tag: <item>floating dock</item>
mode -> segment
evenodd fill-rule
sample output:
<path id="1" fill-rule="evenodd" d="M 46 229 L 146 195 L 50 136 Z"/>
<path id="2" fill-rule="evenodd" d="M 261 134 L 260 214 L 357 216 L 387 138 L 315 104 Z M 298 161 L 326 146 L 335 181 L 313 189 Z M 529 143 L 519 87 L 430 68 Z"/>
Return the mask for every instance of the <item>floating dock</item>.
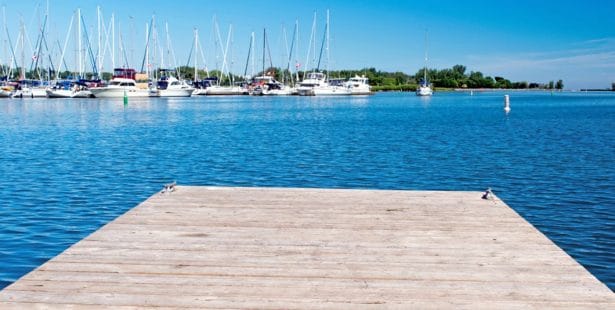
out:
<path id="1" fill-rule="evenodd" d="M 592 308 L 615 309 L 615 294 L 563 251 L 499 199 L 483 200 L 481 192 L 464 192 L 206 187 L 176 186 L 174 192 L 158 193 L 17 281 L 0 292 L 0 309 L 49 308 L 95 309 L 99 308 L 130 309 L 147 307 L 217 309 L 340 309 L 499 309 Z"/>

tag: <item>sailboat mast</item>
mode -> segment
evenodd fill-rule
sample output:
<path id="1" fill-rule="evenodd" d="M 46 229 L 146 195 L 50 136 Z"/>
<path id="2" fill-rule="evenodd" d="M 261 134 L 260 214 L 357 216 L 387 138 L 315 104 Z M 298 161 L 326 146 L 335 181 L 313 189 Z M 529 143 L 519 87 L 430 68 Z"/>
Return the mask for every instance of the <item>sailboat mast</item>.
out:
<path id="1" fill-rule="evenodd" d="M 111 55 L 112 61 L 112 70 L 114 70 L 116 65 L 115 64 L 115 26 L 114 13 L 112 13 L 111 18 L 111 23 L 112 41 L 112 48 L 111 46 L 112 53 L 112 57 Z"/>
<path id="2" fill-rule="evenodd" d="M 80 8 L 77 9 L 78 23 L 78 58 L 79 78 L 83 77 L 83 72 L 82 53 L 82 43 L 81 26 L 82 28 L 81 19 Z"/>
<path id="3" fill-rule="evenodd" d="M 264 28 L 263 31 L 263 42 L 262 67 L 262 76 L 265 76 L 265 70 L 266 46 L 266 28 Z"/>
<path id="4" fill-rule="evenodd" d="M 425 57 L 424 74 L 424 82 L 427 83 L 426 69 L 427 69 L 428 54 L 427 37 L 427 31 L 426 29 L 425 36 Z"/>
<path id="5" fill-rule="evenodd" d="M 72 15 L 71 18 L 71 20 L 69 24 L 69 28 L 65 39 L 64 45 L 59 63 L 59 68 L 61 67 L 61 63 L 64 62 L 64 58 L 67 45 L 70 35 L 72 31 L 72 27 L 74 20 L 74 15 Z M 60 76 L 60 70 L 58 69 L 56 73 L 56 78 L 54 79 L 58 80 Z"/>
<path id="6" fill-rule="evenodd" d="M 310 62 L 310 56 L 312 49 L 313 44 L 314 46 L 314 55 L 315 53 L 315 41 L 316 21 L 316 12 L 314 12 L 313 22 L 312 27 L 307 53 L 306 60 L 303 72 L 304 79 L 305 78 L 307 71 L 308 65 Z"/>
<path id="7" fill-rule="evenodd" d="M 20 22 L 20 32 L 21 56 L 22 60 L 21 58 L 22 63 L 21 68 L 21 78 L 22 80 L 26 78 L 25 73 L 25 28 L 23 20 L 23 18 Z"/>
<path id="8" fill-rule="evenodd" d="M 298 20 L 296 20 L 295 35 L 296 35 L 297 45 L 297 51 L 299 51 L 299 27 Z M 297 59 L 295 66 L 295 71 L 296 77 L 295 82 L 298 83 L 299 81 L 299 64 Z M 297 54 L 298 56 L 298 53 Z"/>
<path id="9" fill-rule="evenodd" d="M 252 65 L 251 72 L 251 76 L 254 77 L 255 73 L 255 58 L 253 55 L 251 58 L 251 67 Z M 255 53 L 255 34 L 256 33 L 252 32 L 251 37 L 251 45 L 250 50 L 254 51 Z"/>
<path id="10" fill-rule="evenodd" d="M 194 42 L 195 40 L 194 47 L 194 70 L 194 80 L 197 81 L 198 81 L 198 75 L 197 62 L 198 44 L 198 29 L 195 28 L 194 31 L 194 37 L 195 35 Z"/>
<path id="11" fill-rule="evenodd" d="M 97 6 L 97 29 L 98 33 L 97 38 L 97 43 L 98 47 L 97 56 L 98 72 L 102 72 L 102 55 L 101 48 L 102 48 L 101 44 L 102 40 L 101 27 L 101 13 L 100 6 Z"/>
<path id="12" fill-rule="evenodd" d="M 170 67 L 171 63 L 171 59 L 173 59 L 173 67 L 175 68 L 176 74 L 177 76 L 178 74 L 174 57 L 173 53 L 171 51 L 172 46 L 171 48 L 170 36 L 169 31 L 168 22 L 165 22 L 165 27 L 166 37 L 167 47 L 166 45 L 167 51 L 167 61 Z"/>
<path id="13" fill-rule="evenodd" d="M 252 41 L 254 37 L 253 36 L 253 31 L 251 37 L 250 35 L 250 40 L 248 52 L 244 69 L 243 75 L 244 79 L 247 77 L 247 72 L 250 61 L 251 55 L 253 53 L 252 48 L 253 43 Z"/>
<path id="14" fill-rule="evenodd" d="M 3 33 L 7 32 L 6 11 L 6 7 L 4 6 L 2 7 L 3 11 Z M 8 44 L 7 42 L 7 38 L 5 37 L 3 41 L 4 41 L 3 47 L 3 55 L 6 59 L 7 61 L 9 57 L 8 56 L 7 48 Z M 8 72 L 8 68 L 5 68 L 3 66 L 3 71 L 6 69 L 7 71 L 7 72 L 2 72 L 7 76 L 7 79 L 9 79 Z"/>
<path id="15" fill-rule="evenodd" d="M 327 62 L 326 66 L 327 76 L 327 81 L 329 78 L 330 58 L 330 25 L 329 10 L 327 10 L 326 25 L 326 46 Z"/>

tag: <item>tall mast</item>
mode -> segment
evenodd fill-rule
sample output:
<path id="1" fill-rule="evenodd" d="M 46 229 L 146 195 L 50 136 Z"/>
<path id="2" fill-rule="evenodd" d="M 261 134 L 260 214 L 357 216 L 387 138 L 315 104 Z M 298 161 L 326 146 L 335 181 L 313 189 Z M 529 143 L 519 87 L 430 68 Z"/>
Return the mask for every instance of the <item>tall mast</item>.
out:
<path id="1" fill-rule="evenodd" d="M 111 56 L 112 60 L 112 68 L 110 69 L 114 70 L 116 65 L 115 64 L 115 28 L 114 13 L 112 13 L 111 18 L 111 22 L 112 40 L 112 48 L 111 46 L 112 54 Z"/>
<path id="2" fill-rule="evenodd" d="M 266 28 L 264 28 L 263 33 L 263 48 L 262 71 L 262 76 L 265 76 L 265 70 L 266 46 Z"/>
<path id="3" fill-rule="evenodd" d="M 82 53 L 82 43 L 81 26 L 82 28 L 81 19 L 80 8 L 77 9 L 78 19 L 78 58 L 79 78 L 83 77 L 83 72 Z"/>
<path id="4" fill-rule="evenodd" d="M 167 52 L 167 59 L 168 65 L 170 68 L 171 64 L 171 50 L 170 37 L 169 33 L 168 22 L 165 22 L 166 42 L 167 42 L 166 46 Z M 165 68 L 164 67 L 164 53 L 161 53 L 161 67 Z"/>
<path id="5" fill-rule="evenodd" d="M 21 19 L 20 24 L 20 29 L 21 35 L 20 33 L 21 55 L 22 60 L 21 73 L 21 79 L 25 79 L 25 28 L 24 24 L 23 19 Z"/>
<path id="6" fill-rule="evenodd" d="M 58 63 L 59 63 L 58 69 L 56 72 L 56 78 L 54 79 L 58 80 L 60 76 L 60 71 L 61 65 L 64 61 L 64 58 L 66 49 L 72 29 L 73 24 L 74 20 L 74 13 L 71 17 L 71 21 L 70 22 L 68 31 L 65 39 L 64 44 L 62 51 L 61 57 Z"/>
<path id="7" fill-rule="evenodd" d="M 243 73 L 244 79 L 247 77 L 248 66 L 249 66 L 252 56 L 252 54 L 256 51 L 253 51 L 253 45 L 254 33 L 253 31 L 250 37 L 250 40 L 248 54 L 246 60 L 244 71 Z M 253 75 L 250 76 L 253 77 Z"/>
<path id="8" fill-rule="evenodd" d="M 198 79 L 197 59 L 198 43 L 198 29 L 195 28 L 194 31 L 194 73 L 194 80 L 197 81 Z"/>
<path id="9" fill-rule="evenodd" d="M 428 54 L 427 37 L 427 29 L 425 32 L 425 57 L 424 74 L 424 82 L 427 84 L 426 70 L 428 58 Z"/>
<path id="10" fill-rule="evenodd" d="M 101 70 L 101 25 L 100 10 L 100 6 L 97 6 L 97 57 L 96 55 L 98 69 L 99 73 Z"/>
<path id="11" fill-rule="evenodd" d="M 143 62 L 145 66 L 145 71 L 147 76 L 149 77 L 149 65 L 148 67 L 149 61 L 149 31 L 148 33 L 149 28 L 149 24 L 147 22 L 145 25 L 145 56 Z M 143 66 L 142 64 L 142 69 L 140 70 L 143 70 Z"/>
<path id="12" fill-rule="evenodd" d="M 310 62 L 310 55 L 313 47 L 314 49 L 314 56 L 315 54 L 315 41 L 316 21 L 316 12 L 314 12 L 313 22 L 312 27 L 308 48 L 308 51 L 304 68 L 304 79 L 307 71 L 308 65 Z"/>
<path id="13" fill-rule="evenodd" d="M 327 75 L 327 80 L 329 79 L 330 55 L 330 48 L 329 50 L 330 44 L 330 25 L 329 10 L 327 10 L 326 25 L 326 45 L 327 63 L 326 67 Z"/>
<path id="14" fill-rule="evenodd" d="M 251 50 L 255 52 L 255 34 L 256 33 L 252 32 L 251 37 Z M 252 71 L 251 69 L 251 76 L 254 77 L 255 73 L 255 58 L 253 55 L 251 58 Z"/>
<path id="15" fill-rule="evenodd" d="M 232 44 L 233 46 L 232 35 L 232 24 L 230 24 L 229 28 L 229 32 L 227 40 L 227 50 L 225 53 L 225 58 L 229 51 L 228 46 L 230 41 L 230 58 L 228 67 L 228 71 L 227 75 L 229 79 L 230 85 L 231 86 L 235 85 L 234 84 L 234 77 L 231 73 L 232 68 L 234 63 L 233 55 L 232 53 L 233 49 Z"/>
<path id="16" fill-rule="evenodd" d="M 297 51 L 301 50 L 299 48 L 299 27 L 298 20 L 296 20 L 295 35 L 296 35 L 297 45 Z M 298 83 L 299 81 L 299 64 L 297 59 L 295 66 L 295 70 L 296 76 L 295 82 Z M 297 53 L 298 56 L 298 52 Z"/>
<path id="17" fill-rule="evenodd" d="M 7 31 L 6 12 L 6 8 L 3 4 L 3 33 L 7 33 L 9 31 Z M 7 39 L 5 36 L 4 40 L 3 49 L 3 57 L 6 58 L 5 61 L 9 59 L 7 49 L 8 44 Z M 8 79 L 10 78 L 8 75 L 8 67 L 2 69 L 6 69 L 6 72 L 4 72 Z M 1 61 L 0 64 L 2 63 Z"/>

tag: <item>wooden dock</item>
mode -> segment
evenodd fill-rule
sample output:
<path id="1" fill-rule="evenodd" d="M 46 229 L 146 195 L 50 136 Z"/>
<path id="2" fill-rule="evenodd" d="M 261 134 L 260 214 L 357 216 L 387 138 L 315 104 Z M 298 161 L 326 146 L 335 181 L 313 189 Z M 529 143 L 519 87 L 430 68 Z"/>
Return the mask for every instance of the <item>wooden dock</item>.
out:
<path id="1" fill-rule="evenodd" d="M 0 292 L 0 309 L 42 308 L 129 309 L 148 307 L 176 308 L 327 309 L 442 309 L 518 309 L 615 308 L 615 294 L 499 199 L 482 200 L 480 192 L 397 191 L 269 188 L 178 187 L 175 192 L 155 195 L 17 281 Z"/>

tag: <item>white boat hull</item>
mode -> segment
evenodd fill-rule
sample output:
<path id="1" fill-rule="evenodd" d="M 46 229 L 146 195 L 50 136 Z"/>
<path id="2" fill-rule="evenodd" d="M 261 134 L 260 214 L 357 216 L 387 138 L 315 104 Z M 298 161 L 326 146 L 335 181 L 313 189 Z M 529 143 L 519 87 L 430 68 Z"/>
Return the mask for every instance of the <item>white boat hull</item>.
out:
<path id="1" fill-rule="evenodd" d="M 14 98 L 37 98 L 46 97 L 46 89 L 44 88 L 23 88 L 23 89 L 15 91 L 12 96 Z"/>
<path id="2" fill-rule="evenodd" d="M 247 94 L 247 90 L 240 87 L 234 87 L 214 86 L 210 86 L 205 89 L 205 95 L 213 95 L 217 96 L 226 95 L 245 95 Z"/>
<path id="3" fill-rule="evenodd" d="M 88 98 L 92 97 L 92 93 L 88 90 L 83 90 L 75 91 L 71 90 L 59 89 L 53 90 L 49 89 L 45 91 L 48 98 Z"/>
<path id="4" fill-rule="evenodd" d="M 4 90 L 5 89 L 0 89 L 0 98 L 7 98 L 11 97 L 12 93 L 12 91 Z"/>
<path id="5" fill-rule="evenodd" d="M 430 96 L 434 93 L 433 92 L 431 88 L 432 87 L 424 86 L 420 86 L 416 91 L 416 95 L 419 96 Z"/>
<path id="6" fill-rule="evenodd" d="M 192 96 L 195 90 L 194 88 L 186 88 L 182 89 L 174 89 L 154 90 L 150 90 L 149 95 L 151 97 L 188 97 Z"/>
<path id="7" fill-rule="evenodd" d="M 202 95 L 206 95 L 206 89 L 200 88 L 198 88 L 194 90 L 192 94 L 193 96 Z"/>
<path id="8" fill-rule="evenodd" d="M 351 91 L 346 88 L 338 86 L 327 86 L 323 87 L 316 87 L 312 88 L 311 95 L 314 96 L 342 96 L 351 95 Z M 302 95 L 300 91 L 298 95 Z"/>
<path id="9" fill-rule="evenodd" d="M 285 87 L 281 89 L 265 90 L 263 91 L 263 95 L 274 96 L 286 96 L 293 95 L 293 93 L 297 91 L 292 88 L 288 87 Z"/>
<path id="10" fill-rule="evenodd" d="M 356 87 L 352 88 L 348 88 L 350 92 L 351 95 L 370 95 L 372 94 L 371 89 L 370 87 Z"/>
<path id="11" fill-rule="evenodd" d="M 125 95 L 129 97 L 149 97 L 149 92 L 147 89 L 127 88 L 118 88 L 100 87 L 98 88 L 91 88 L 90 90 L 93 96 L 97 98 L 121 98 Z"/>
<path id="12" fill-rule="evenodd" d="M 300 96 L 313 96 L 315 95 L 314 90 L 313 88 L 306 88 L 300 87 L 298 88 L 297 89 L 297 94 Z"/>

